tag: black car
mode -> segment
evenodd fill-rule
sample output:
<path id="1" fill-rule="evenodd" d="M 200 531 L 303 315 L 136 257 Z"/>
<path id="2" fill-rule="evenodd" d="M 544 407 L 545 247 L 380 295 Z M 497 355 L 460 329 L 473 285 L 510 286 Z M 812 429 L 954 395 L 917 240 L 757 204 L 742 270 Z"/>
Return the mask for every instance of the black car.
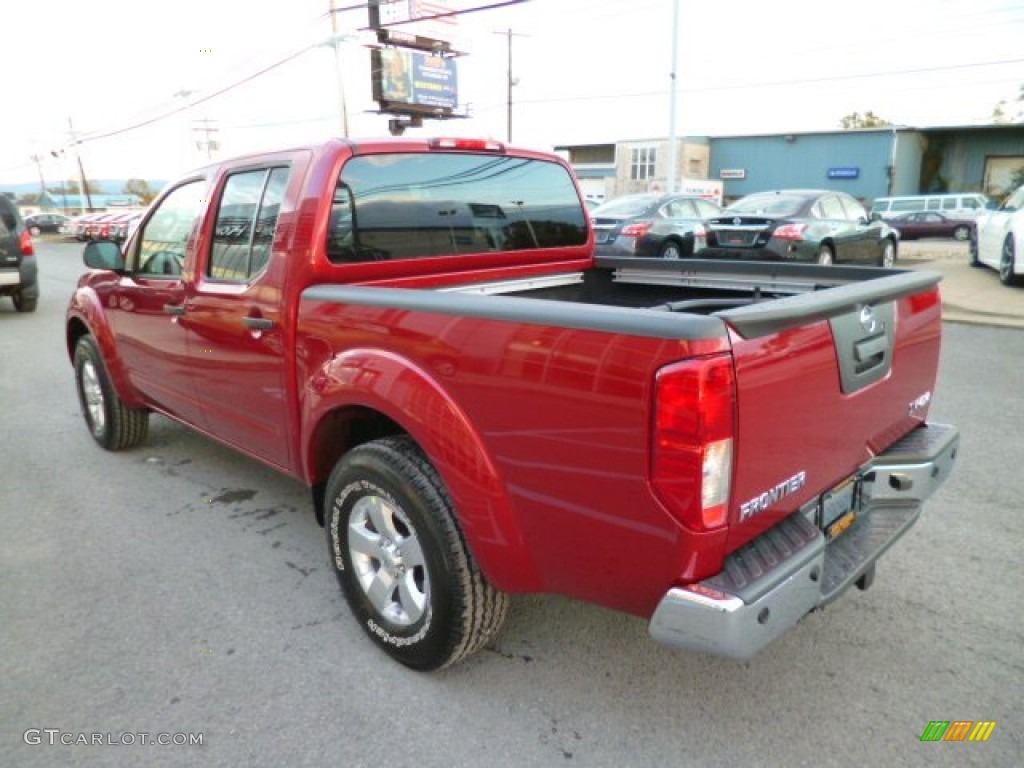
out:
<path id="1" fill-rule="evenodd" d="M 61 214 L 49 213 L 39 213 L 26 216 L 24 220 L 25 225 L 32 235 L 37 235 L 43 233 L 62 233 L 71 219 Z"/>
<path id="2" fill-rule="evenodd" d="M 10 296 L 18 312 L 30 312 L 35 311 L 39 293 L 36 260 L 30 231 L 25 227 L 17 207 L 9 198 L 0 195 L 0 296 Z"/>
<path id="3" fill-rule="evenodd" d="M 694 230 L 705 219 L 719 214 L 722 209 L 713 202 L 692 195 L 669 195 L 640 194 L 619 197 L 605 203 L 593 210 L 591 214 L 596 240 L 596 255 L 603 256 L 657 257 L 671 259 L 687 258 L 693 255 Z"/>
<path id="4" fill-rule="evenodd" d="M 779 190 L 751 194 L 727 206 L 721 215 L 708 219 L 699 232 L 698 258 L 725 258 L 751 260 L 815 262 L 821 264 L 848 263 L 890 267 L 895 263 L 899 233 L 882 220 L 872 220 L 863 205 L 850 195 L 842 192 L 822 190 Z"/>

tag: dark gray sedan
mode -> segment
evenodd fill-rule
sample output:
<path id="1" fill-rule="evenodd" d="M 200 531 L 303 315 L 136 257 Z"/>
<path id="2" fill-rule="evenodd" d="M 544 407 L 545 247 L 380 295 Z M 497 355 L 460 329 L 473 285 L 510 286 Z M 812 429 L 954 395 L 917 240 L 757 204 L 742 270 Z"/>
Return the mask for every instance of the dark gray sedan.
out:
<path id="1" fill-rule="evenodd" d="M 721 215 L 708 219 L 698 233 L 697 257 L 773 261 L 785 260 L 829 264 L 840 263 L 867 264 L 891 267 L 896 259 L 899 233 L 882 220 L 871 220 L 864 206 L 847 193 L 824 190 L 780 190 L 751 194 L 727 206 Z"/>
<path id="2" fill-rule="evenodd" d="M 694 231 L 704 219 L 718 215 L 722 209 L 714 203 L 696 196 L 680 195 L 637 194 L 615 198 L 594 209 L 591 214 L 596 240 L 596 255 L 601 256 L 630 256 L 675 259 L 693 256 Z"/>

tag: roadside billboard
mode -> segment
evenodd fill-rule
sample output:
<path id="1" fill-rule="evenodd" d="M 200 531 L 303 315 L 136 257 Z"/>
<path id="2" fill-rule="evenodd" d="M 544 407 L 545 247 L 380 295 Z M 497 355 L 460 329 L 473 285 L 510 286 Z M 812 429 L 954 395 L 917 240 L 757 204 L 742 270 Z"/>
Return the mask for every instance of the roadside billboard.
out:
<path id="1" fill-rule="evenodd" d="M 401 113 L 450 113 L 458 106 L 457 73 L 455 59 L 406 48 L 382 48 L 371 51 L 371 72 L 373 96 L 379 103 L 382 111 Z"/>

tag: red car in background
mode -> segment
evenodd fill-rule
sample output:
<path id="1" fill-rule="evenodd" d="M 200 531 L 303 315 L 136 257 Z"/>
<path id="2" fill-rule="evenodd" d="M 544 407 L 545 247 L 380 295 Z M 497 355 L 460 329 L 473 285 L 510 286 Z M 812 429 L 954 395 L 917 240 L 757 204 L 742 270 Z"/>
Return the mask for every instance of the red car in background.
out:
<path id="1" fill-rule="evenodd" d="M 975 226 L 974 222 L 970 220 L 951 218 L 941 213 L 930 211 L 917 211 L 884 218 L 888 224 L 899 231 L 902 240 L 934 237 L 939 238 L 953 238 L 959 241 L 966 241 L 970 239 Z"/>

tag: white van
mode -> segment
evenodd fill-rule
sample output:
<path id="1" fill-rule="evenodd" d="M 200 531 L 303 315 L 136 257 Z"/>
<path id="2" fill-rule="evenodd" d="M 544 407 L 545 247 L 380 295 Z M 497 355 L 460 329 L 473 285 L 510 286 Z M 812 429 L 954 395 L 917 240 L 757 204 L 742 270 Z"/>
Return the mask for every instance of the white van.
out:
<path id="1" fill-rule="evenodd" d="M 908 212 L 927 211 L 939 212 L 950 218 L 974 219 L 987 208 L 990 202 L 985 195 L 978 193 L 960 193 L 956 194 L 941 194 L 883 197 L 875 199 L 871 209 L 872 215 L 877 214 L 883 218 L 887 218 Z"/>

